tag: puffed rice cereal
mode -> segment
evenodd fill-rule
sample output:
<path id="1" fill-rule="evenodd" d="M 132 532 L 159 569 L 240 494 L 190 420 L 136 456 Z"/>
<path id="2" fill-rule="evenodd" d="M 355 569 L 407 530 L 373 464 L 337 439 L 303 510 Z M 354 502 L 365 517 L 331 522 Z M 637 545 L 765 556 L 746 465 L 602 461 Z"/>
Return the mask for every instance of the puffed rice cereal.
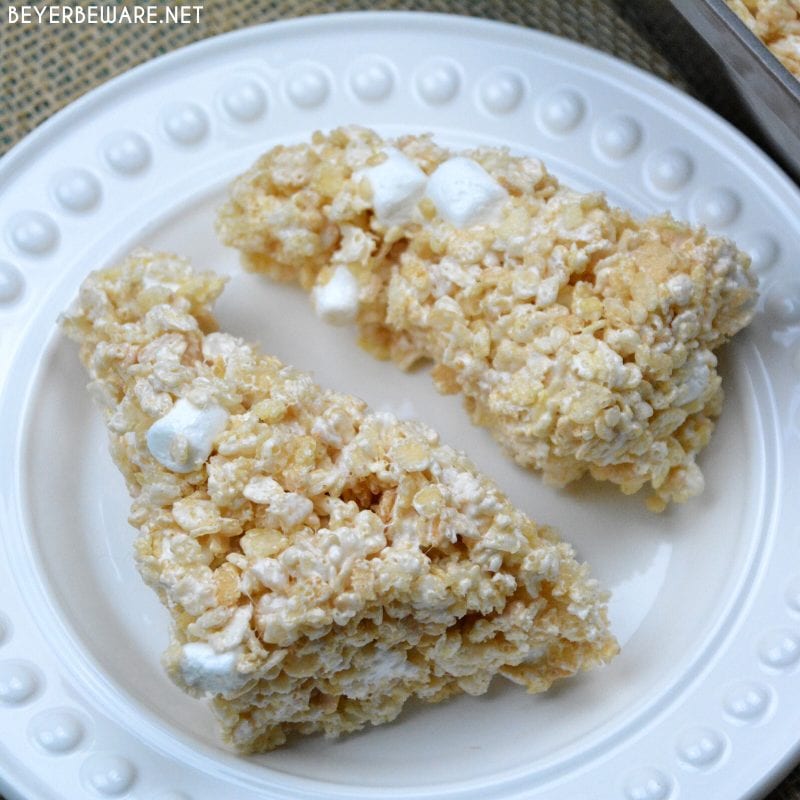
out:
<path id="1" fill-rule="evenodd" d="M 130 521 L 138 530 L 135 548 L 138 569 L 172 615 L 172 640 L 163 658 L 170 677 L 190 695 L 211 695 L 226 741 L 242 752 L 264 751 L 283 744 L 290 735 L 324 732 L 328 737 L 393 720 L 411 696 L 434 703 L 460 692 L 483 694 L 497 673 L 538 693 L 559 678 L 608 662 L 618 648 L 608 628 L 605 593 L 553 531 L 528 519 L 463 455 L 442 444 L 427 426 L 370 411 L 361 400 L 316 387 L 310 376 L 286 366 L 236 337 L 219 331 L 210 308 L 224 282 L 212 273 L 197 273 L 179 256 L 138 251 L 118 266 L 89 275 L 62 323 L 66 333 L 80 344 L 80 356 L 90 376 L 89 390 L 104 415 L 113 456 L 133 497 Z"/>
<path id="2" fill-rule="evenodd" d="M 537 158 L 511 156 L 506 150 L 486 147 L 455 155 L 424 136 L 405 136 L 388 143 L 369 130 L 353 127 L 313 136 L 311 144 L 274 147 L 234 183 L 216 224 L 222 241 L 241 250 L 245 268 L 281 280 L 296 280 L 311 293 L 318 313 L 333 323 L 358 322 L 361 344 L 380 358 L 391 358 L 405 369 L 431 358 L 436 386 L 444 393 L 461 392 L 473 422 L 486 426 L 518 463 L 542 470 L 547 481 L 560 487 L 588 473 L 632 493 L 647 485 L 652 490 L 648 505 L 658 512 L 670 501 L 682 502 L 703 490 L 703 477 L 695 458 L 709 440 L 723 397 L 715 350 L 752 319 L 756 285 L 747 258 L 731 242 L 677 222 L 666 214 L 636 222 L 628 212 L 610 207 L 600 193 L 579 194 L 559 184 Z"/>
<path id="3" fill-rule="evenodd" d="M 791 73 L 800 81 L 800 0 L 726 0 L 728 5 Z"/>

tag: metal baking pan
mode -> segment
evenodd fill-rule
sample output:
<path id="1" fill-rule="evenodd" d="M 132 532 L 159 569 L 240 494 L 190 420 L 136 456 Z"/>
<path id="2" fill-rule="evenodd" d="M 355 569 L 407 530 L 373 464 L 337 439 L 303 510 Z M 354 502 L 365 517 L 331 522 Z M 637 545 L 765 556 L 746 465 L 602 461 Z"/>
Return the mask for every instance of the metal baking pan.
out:
<path id="1" fill-rule="evenodd" d="M 722 0 L 648 0 L 638 5 L 637 16 L 647 16 L 651 33 L 660 28 L 661 43 L 675 62 L 681 65 L 690 82 L 691 61 L 700 58 L 700 54 L 690 52 L 694 44 L 675 30 L 684 19 L 705 43 L 706 58 L 710 47 L 727 74 L 738 95 L 748 120 L 746 124 L 733 120 L 752 135 L 755 128 L 760 135 L 753 136 L 800 182 L 800 81 L 793 76 Z M 707 75 L 709 67 L 706 60 L 704 67 Z"/>

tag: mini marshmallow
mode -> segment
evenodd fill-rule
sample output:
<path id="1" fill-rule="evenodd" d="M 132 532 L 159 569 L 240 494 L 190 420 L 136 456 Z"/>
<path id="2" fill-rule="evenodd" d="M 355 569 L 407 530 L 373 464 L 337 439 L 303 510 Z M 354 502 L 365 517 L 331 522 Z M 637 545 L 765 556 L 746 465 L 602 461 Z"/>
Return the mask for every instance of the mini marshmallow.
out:
<path id="1" fill-rule="evenodd" d="M 215 694 L 235 691 L 243 685 L 244 679 L 236 670 L 237 659 L 239 650 L 218 653 L 208 644 L 201 641 L 183 645 L 181 649 L 180 667 L 183 678 L 187 685 L 204 692 Z"/>
<path id="2" fill-rule="evenodd" d="M 480 164 L 471 159 L 459 156 L 446 160 L 433 172 L 428 181 L 426 193 L 436 207 L 438 213 L 444 220 L 457 227 L 461 228 L 493 221 L 509 194 Z"/>
<path id="3" fill-rule="evenodd" d="M 359 174 L 367 179 L 373 191 L 372 204 L 378 220 L 387 226 L 404 224 L 411 221 L 415 207 L 424 194 L 427 177 L 417 164 L 395 148 L 386 148 L 387 159 L 379 165 L 364 170 Z"/>
<path id="4" fill-rule="evenodd" d="M 690 276 L 685 274 L 678 274 L 666 281 L 666 287 L 669 293 L 671 301 L 676 305 L 681 306 L 685 306 L 691 301 L 693 289 L 693 283 Z"/>
<path id="5" fill-rule="evenodd" d="M 680 406 L 691 404 L 702 397 L 708 388 L 712 375 L 713 358 L 704 358 L 700 355 L 693 354 L 687 360 L 683 368 L 676 373 L 676 378 L 682 376 L 677 383 L 674 404 Z"/>
<path id="6" fill-rule="evenodd" d="M 348 267 L 344 266 L 338 266 L 327 284 L 315 287 L 312 294 L 312 300 L 317 314 L 322 320 L 335 325 L 345 325 L 355 321 L 359 303 L 359 286 L 357 280 Z"/>
<path id="7" fill-rule="evenodd" d="M 205 336 L 202 345 L 202 349 L 203 357 L 208 360 L 213 360 L 216 358 L 227 358 L 237 350 L 240 345 L 240 340 L 229 334 L 221 332 L 213 332 Z"/>
<path id="8" fill-rule="evenodd" d="M 224 430 L 229 416 L 227 411 L 218 405 L 211 405 L 205 408 L 199 408 L 189 401 L 182 398 L 177 401 L 169 412 L 150 427 L 146 435 L 148 449 L 155 459 L 169 470 L 179 473 L 187 473 L 198 469 L 206 460 L 211 452 L 215 438 Z"/>

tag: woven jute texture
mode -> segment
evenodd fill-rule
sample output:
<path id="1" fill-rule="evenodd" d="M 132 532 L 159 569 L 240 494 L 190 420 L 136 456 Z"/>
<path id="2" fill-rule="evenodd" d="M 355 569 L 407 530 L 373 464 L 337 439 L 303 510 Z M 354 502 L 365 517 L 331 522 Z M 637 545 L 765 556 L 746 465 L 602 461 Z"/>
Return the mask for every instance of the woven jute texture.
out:
<path id="1" fill-rule="evenodd" d="M 305 15 L 346 10 L 414 10 L 473 15 L 537 28 L 582 42 L 618 56 L 685 88 L 678 72 L 639 35 L 629 23 L 621 19 L 615 7 L 599 0 L 348 0 L 206 0 L 197 24 L 117 24 L 113 25 L 61 24 L 0 25 L 0 99 L 0 153 L 67 103 L 115 75 L 156 56 L 215 34 L 261 23 Z M 9 1 L 0 0 L 0 8 Z"/>
<path id="2" fill-rule="evenodd" d="M 6 24 L 9 0 L 0 0 L 0 155 L 66 104 L 115 76 L 154 57 L 213 35 L 267 22 L 312 14 L 366 10 L 410 10 L 460 14 L 509 22 L 550 32 L 600 49 L 648 71 L 697 96 L 747 132 L 753 134 L 730 86 L 723 82 L 719 66 L 713 59 L 692 58 L 692 47 L 685 47 L 690 33 L 674 28 L 666 30 L 644 12 L 651 0 L 192 0 L 184 5 L 204 5 L 197 22 L 189 24 L 116 24 L 112 25 L 62 24 Z M 800 767 L 769 796 L 768 800 L 800 800 Z M 145 6 L 149 3 L 118 0 L 108 5 Z M 684 45 L 683 52 L 677 59 L 672 44 L 678 38 Z M 670 744 L 665 742 L 664 759 L 669 759 Z M 71 2 L 72 6 L 88 6 L 88 2 Z M 93 0 L 93 5 L 104 5 L 103 0 Z M 172 0 L 171 8 L 183 4 Z M 163 6 L 163 1 L 149 4 Z"/>

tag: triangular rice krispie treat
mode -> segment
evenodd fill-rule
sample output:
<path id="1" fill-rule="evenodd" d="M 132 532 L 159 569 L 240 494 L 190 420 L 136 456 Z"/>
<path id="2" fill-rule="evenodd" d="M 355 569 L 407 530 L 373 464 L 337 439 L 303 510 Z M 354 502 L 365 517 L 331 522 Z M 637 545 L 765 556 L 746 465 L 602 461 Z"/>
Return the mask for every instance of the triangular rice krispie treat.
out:
<path id="1" fill-rule="evenodd" d="M 139 251 L 118 267 L 89 275 L 63 323 L 90 375 L 89 390 L 103 411 L 114 457 L 133 498 L 130 521 L 140 532 L 135 544 L 138 568 L 173 616 L 173 638 L 164 660 L 175 682 L 191 694 L 211 694 L 226 740 L 242 751 L 262 751 L 282 744 L 290 733 L 334 735 L 394 719 L 411 696 L 434 703 L 458 692 L 483 693 L 498 673 L 537 693 L 557 679 L 605 662 L 617 651 L 606 620 L 606 597 L 567 544 L 514 508 L 492 481 L 480 474 L 465 456 L 439 443 L 437 435 L 425 425 L 371 412 L 356 398 L 318 388 L 309 376 L 258 352 L 257 348 L 217 329 L 210 309 L 224 282 L 212 273 L 197 274 L 180 257 Z"/>
<path id="2" fill-rule="evenodd" d="M 363 346 L 408 368 L 421 359 L 434 360 L 433 376 L 440 391 L 462 393 L 473 421 L 487 427 L 518 463 L 540 469 L 549 482 L 561 486 L 586 474 L 616 483 L 627 494 L 649 485 L 651 509 L 660 510 L 670 501 L 683 501 L 703 490 L 703 478 L 695 458 L 708 441 L 723 398 L 714 350 L 751 320 L 755 294 L 748 258 L 729 242 L 662 216 L 636 221 L 628 212 L 610 207 L 601 194 L 579 194 L 561 185 L 536 158 L 512 157 L 506 150 L 487 147 L 455 155 L 424 137 L 407 136 L 389 143 L 365 129 L 352 128 L 314 135 L 311 144 L 274 148 L 235 182 L 217 223 L 222 241 L 243 251 L 245 268 L 279 279 L 295 279 L 312 292 L 318 314 L 333 323 L 358 322 Z"/>

